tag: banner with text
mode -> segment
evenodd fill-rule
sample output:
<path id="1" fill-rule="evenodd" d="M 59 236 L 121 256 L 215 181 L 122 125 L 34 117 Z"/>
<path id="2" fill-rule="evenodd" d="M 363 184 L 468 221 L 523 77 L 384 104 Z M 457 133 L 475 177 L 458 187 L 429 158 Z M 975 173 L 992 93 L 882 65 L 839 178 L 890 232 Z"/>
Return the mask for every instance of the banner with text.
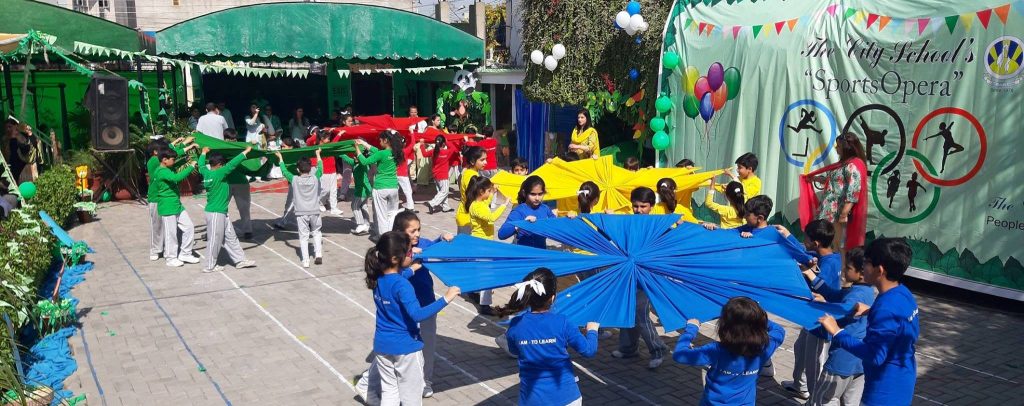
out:
<path id="1" fill-rule="evenodd" d="M 666 34 L 664 51 L 676 53 L 682 62 L 662 73 L 662 90 L 674 103 L 667 116 L 671 145 L 667 151 L 670 163 L 688 157 L 704 167 L 725 167 L 744 152 L 753 152 L 761 159 L 757 173 L 764 181 L 764 193 L 776 201 L 776 220 L 790 226 L 798 223 L 796 208 L 800 175 L 837 161 L 836 137 L 848 131 L 858 135 L 868 154 L 869 237 L 906 236 L 914 248 L 914 267 L 926 272 L 918 275 L 952 285 L 1024 299 L 1024 248 L 1024 183 L 1019 179 L 1024 166 L 1021 138 L 1024 133 L 1024 68 L 1024 1 L 916 2 L 912 5 L 830 0 L 780 3 L 776 0 L 709 7 L 677 3 Z"/>

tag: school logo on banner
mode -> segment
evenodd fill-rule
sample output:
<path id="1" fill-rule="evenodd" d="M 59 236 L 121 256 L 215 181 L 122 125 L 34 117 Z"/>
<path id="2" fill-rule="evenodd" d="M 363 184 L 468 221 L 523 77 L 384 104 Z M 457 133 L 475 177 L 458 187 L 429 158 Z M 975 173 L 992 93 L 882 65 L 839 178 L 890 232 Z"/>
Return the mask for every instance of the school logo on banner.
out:
<path id="1" fill-rule="evenodd" d="M 1024 43 L 1019 38 L 1011 36 L 1002 36 L 990 43 L 986 50 L 986 57 L 982 59 L 986 70 L 985 80 L 993 89 L 1002 90 L 1012 89 L 1018 86 L 1024 78 L 1021 74 L 1024 63 Z"/>

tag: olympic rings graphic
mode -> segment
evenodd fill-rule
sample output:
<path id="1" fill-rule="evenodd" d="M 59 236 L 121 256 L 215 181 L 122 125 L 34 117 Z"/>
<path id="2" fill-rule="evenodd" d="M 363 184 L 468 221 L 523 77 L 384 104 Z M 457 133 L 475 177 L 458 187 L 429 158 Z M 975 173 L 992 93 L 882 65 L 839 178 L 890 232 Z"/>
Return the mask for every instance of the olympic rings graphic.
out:
<path id="1" fill-rule="evenodd" d="M 902 160 L 905 154 L 907 141 L 906 133 L 906 129 L 902 120 L 895 110 L 885 105 L 879 104 L 869 104 L 856 109 L 850 116 L 841 133 L 847 133 L 857 117 L 866 112 L 872 110 L 880 110 L 890 116 L 896 123 L 899 131 L 900 143 L 896 158 L 887 166 L 880 165 L 876 165 L 876 169 L 882 167 L 881 173 L 886 174 L 895 168 Z M 869 140 L 867 134 L 862 134 L 865 138 L 865 146 L 870 150 Z"/>
<path id="2" fill-rule="evenodd" d="M 815 107 L 823 113 L 829 122 L 830 134 L 828 143 L 822 152 L 820 156 L 813 160 L 813 165 L 818 165 L 825 161 L 828 157 L 828 152 L 832 149 L 838 133 L 838 126 L 833 112 L 825 105 L 817 101 L 810 99 L 803 99 L 790 104 L 787 108 L 779 124 L 779 133 L 780 147 L 787 161 L 791 164 L 800 168 L 804 167 L 804 162 L 797 160 L 788 154 L 785 139 L 785 130 L 789 112 L 801 106 L 808 105 Z"/>
<path id="3" fill-rule="evenodd" d="M 926 123 L 937 116 L 944 114 L 951 114 L 958 115 L 969 121 L 977 133 L 980 140 L 980 151 L 978 161 L 967 174 L 959 178 L 949 180 L 941 179 L 923 170 L 920 162 L 925 160 L 919 157 L 915 157 L 914 164 L 917 170 L 925 180 L 935 185 L 942 186 L 957 186 L 966 182 L 975 176 L 980 170 L 984 163 L 987 152 L 987 137 L 984 129 L 976 118 L 969 111 L 954 107 L 945 107 L 934 110 L 920 121 L 914 133 L 912 141 L 912 148 L 917 148 L 919 137 L 924 128 Z"/>
<path id="4" fill-rule="evenodd" d="M 874 171 L 872 175 L 871 188 L 871 194 L 875 206 L 882 215 L 892 222 L 902 224 L 908 224 L 915 223 L 924 219 L 935 210 L 940 199 L 941 189 L 939 186 L 933 186 L 932 198 L 929 204 L 922 212 L 915 216 L 907 218 L 901 218 L 887 211 L 886 207 L 879 199 L 877 192 L 878 179 L 882 171 Z M 915 150 L 907 150 L 906 154 L 915 160 L 915 166 L 919 162 L 923 162 L 929 171 L 933 174 L 937 173 L 931 162 L 922 154 Z M 878 166 L 883 166 L 890 162 L 897 154 L 895 151 L 886 156 L 879 162 Z M 922 170 L 921 175 L 926 176 Z"/>

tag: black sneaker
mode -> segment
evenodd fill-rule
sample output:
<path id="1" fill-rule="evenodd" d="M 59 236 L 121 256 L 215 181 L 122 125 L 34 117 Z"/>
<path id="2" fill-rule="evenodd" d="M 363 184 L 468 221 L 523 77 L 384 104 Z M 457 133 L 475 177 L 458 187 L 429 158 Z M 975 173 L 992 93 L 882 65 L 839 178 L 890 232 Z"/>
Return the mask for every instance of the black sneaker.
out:
<path id="1" fill-rule="evenodd" d="M 284 230 L 285 228 L 285 227 L 279 224 L 275 223 L 273 223 L 272 226 L 275 229 L 280 230 Z"/>
<path id="2" fill-rule="evenodd" d="M 489 305 L 481 305 L 478 312 L 479 315 L 488 316 L 494 316 L 495 314 L 492 307 Z"/>
<path id="3" fill-rule="evenodd" d="M 316 257 L 314 261 L 314 264 L 318 265 L 322 265 L 323 261 L 322 257 Z"/>
<path id="4" fill-rule="evenodd" d="M 243 239 L 248 240 L 252 240 L 253 238 L 253 233 L 249 232 L 245 233 L 244 232 Z"/>

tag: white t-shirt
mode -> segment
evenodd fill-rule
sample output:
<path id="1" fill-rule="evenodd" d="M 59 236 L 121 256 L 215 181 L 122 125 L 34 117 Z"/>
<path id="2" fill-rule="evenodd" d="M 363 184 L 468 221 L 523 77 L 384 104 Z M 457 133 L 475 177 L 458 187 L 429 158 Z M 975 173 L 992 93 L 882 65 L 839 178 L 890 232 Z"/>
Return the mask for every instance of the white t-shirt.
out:
<path id="1" fill-rule="evenodd" d="M 229 128 L 225 118 L 213 112 L 209 112 L 201 117 L 200 117 L 196 126 L 196 131 L 200 132 L 211 137 L 223 140 L 224 138 L 223 134 L 225 129 Z"/>

